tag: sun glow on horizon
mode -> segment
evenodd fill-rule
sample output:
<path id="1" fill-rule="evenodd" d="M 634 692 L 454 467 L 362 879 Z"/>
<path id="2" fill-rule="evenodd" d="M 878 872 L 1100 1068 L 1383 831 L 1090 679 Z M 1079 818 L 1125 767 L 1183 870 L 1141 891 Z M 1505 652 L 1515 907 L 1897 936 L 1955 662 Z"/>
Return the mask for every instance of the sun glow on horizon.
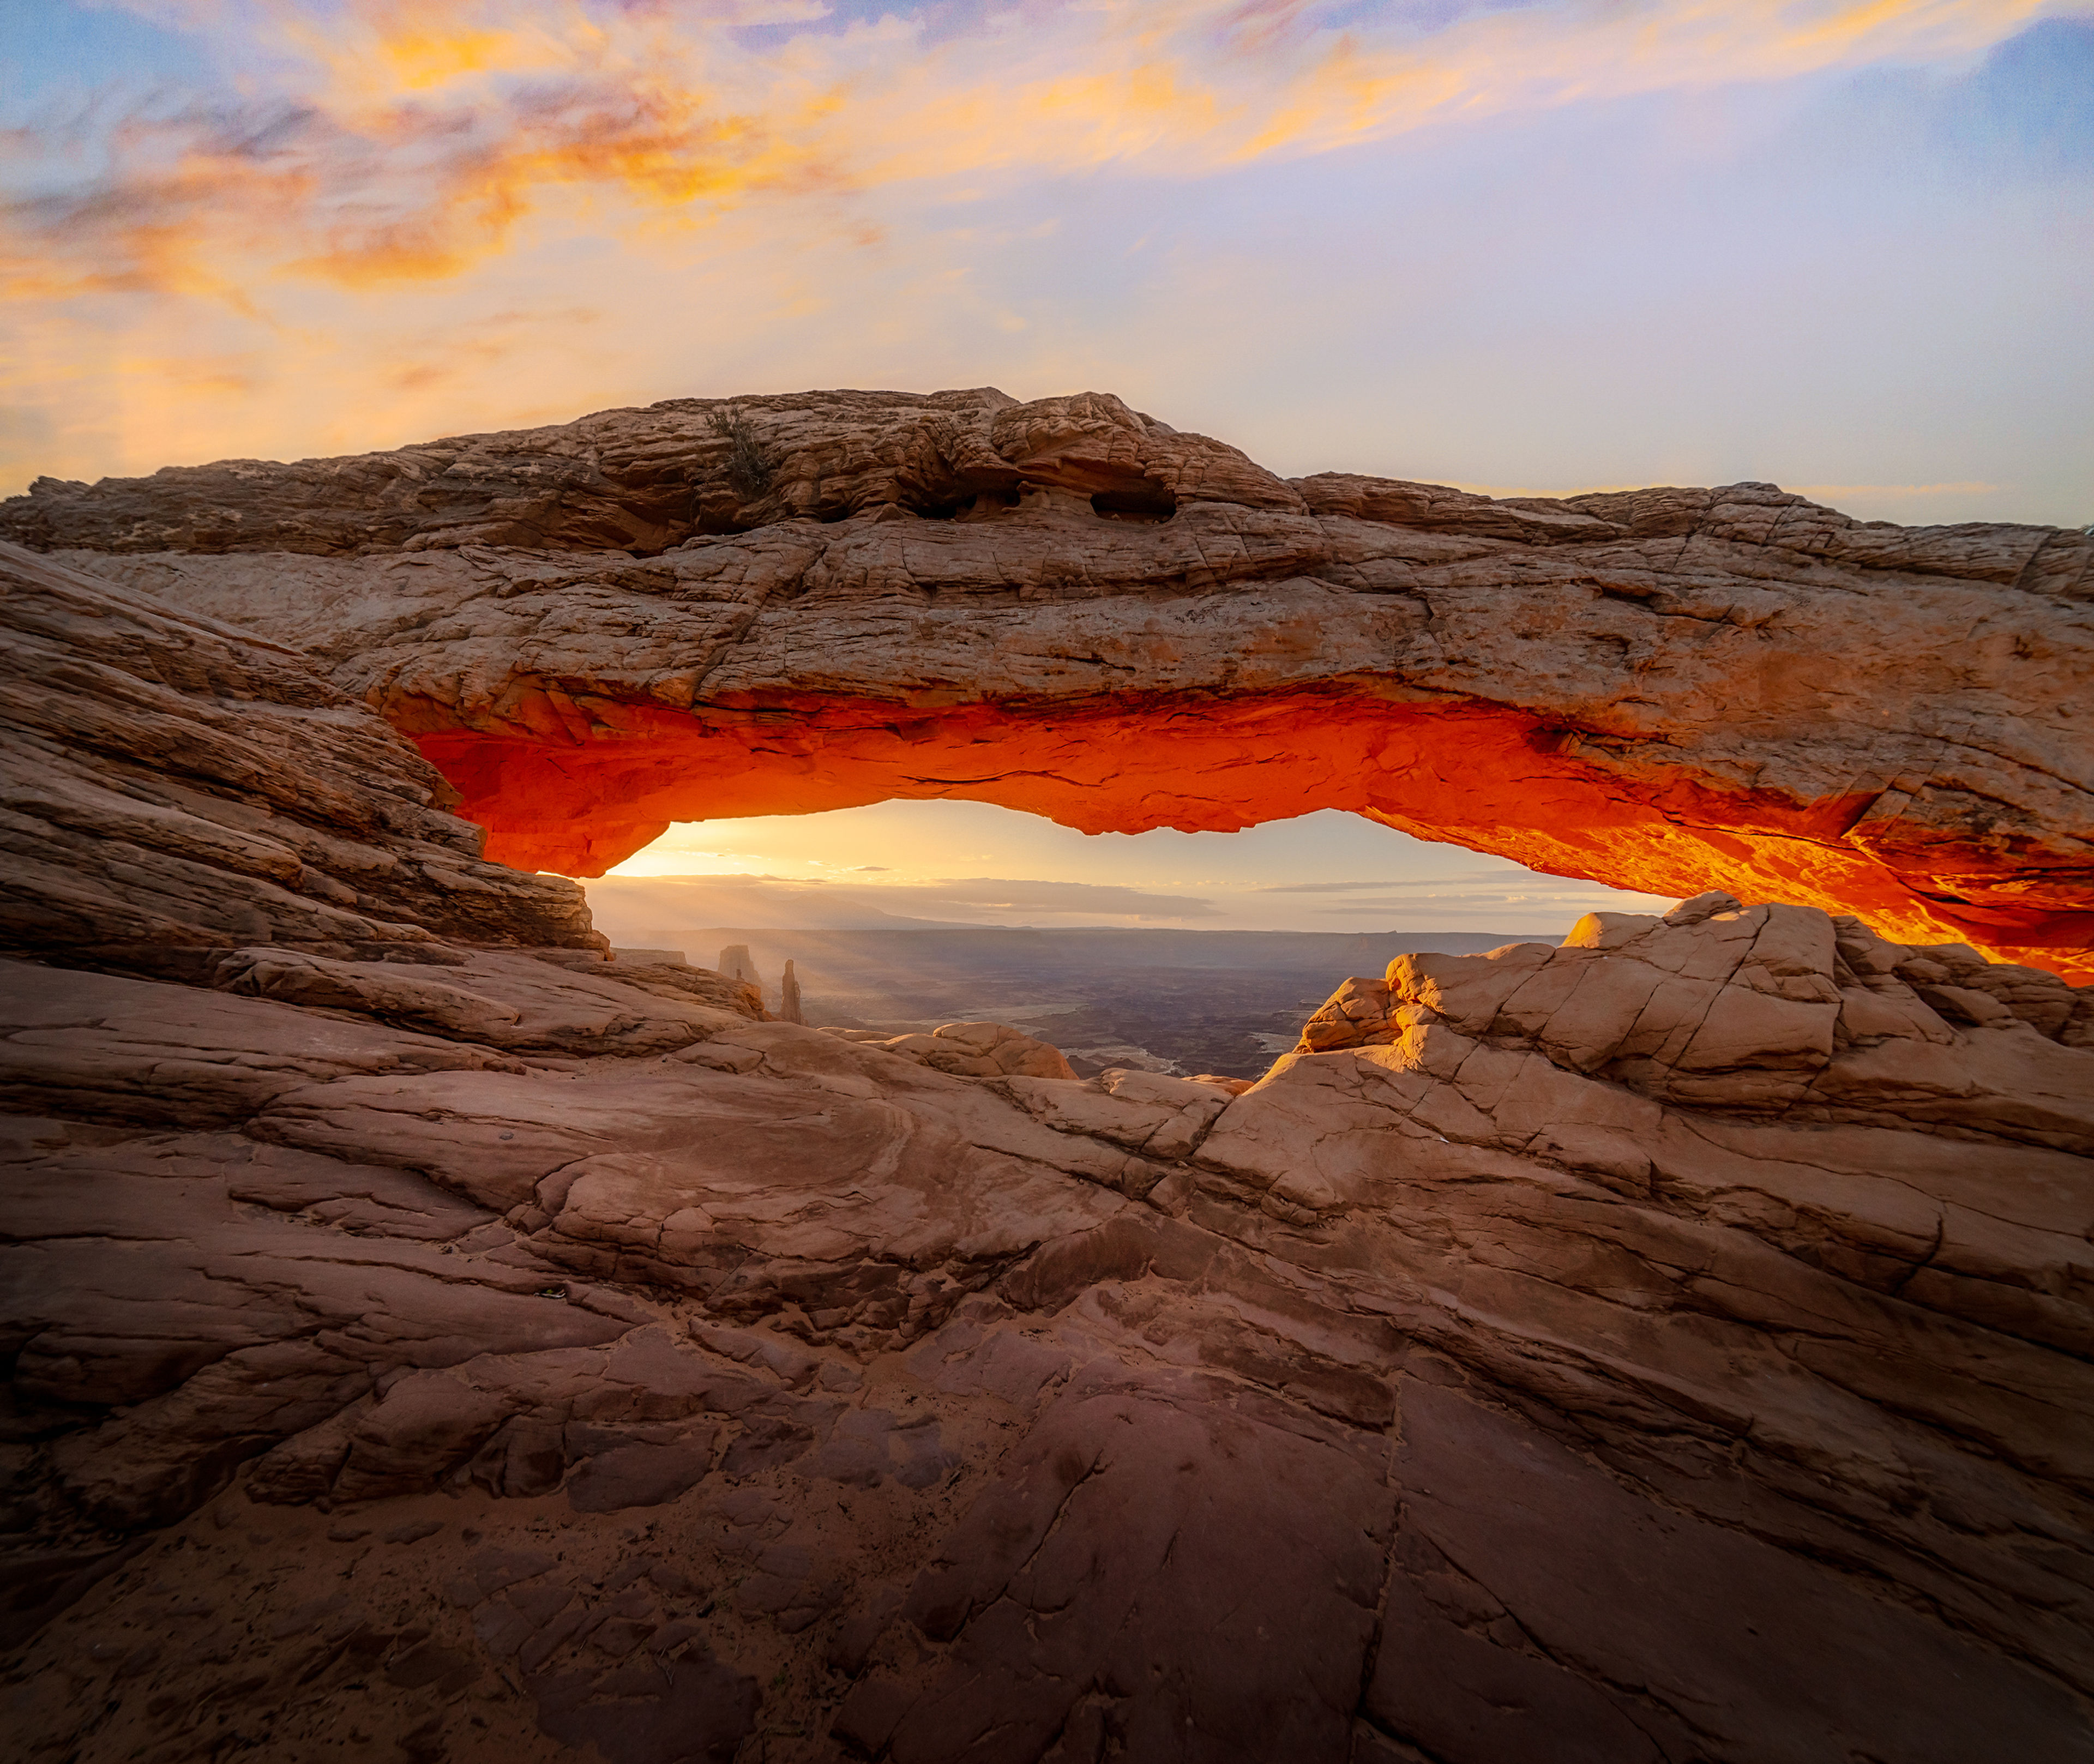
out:
<path id="1" fill-rule="evenodd" d="M 1087 925 L 1176 925 L 1208 929 L 1342 930 L 1403 927 L 1561 933 L 1587 910 L 1664 911 L 1672 900 L 1533 872 L 1503 858 L 1418 840 L 1344 811 L 1324 810 L 1232 833 L 1084 834 L 1023 812 L 973 802 L 897 800 L 849 810 L 684 823 L 585 886 L 596 902 L 697 915 L 704 923 L 883 921 Z"/>

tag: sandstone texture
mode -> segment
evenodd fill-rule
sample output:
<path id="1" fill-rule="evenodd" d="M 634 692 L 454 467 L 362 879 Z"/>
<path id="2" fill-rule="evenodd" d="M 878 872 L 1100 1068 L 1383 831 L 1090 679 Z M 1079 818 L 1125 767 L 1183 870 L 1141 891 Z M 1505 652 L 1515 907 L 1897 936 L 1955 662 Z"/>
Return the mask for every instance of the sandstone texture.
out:
<path id="1" fill-rule="evenodd" d="M 1595 915 L 1562 945 L 1411 958 L 1344 984 L 1255 1086 L 1118 1071 L 1079 1081 L 1016 1031 L 971 1022 L 890 1045 L 768 1018 L 741 980 L 600 945 L 571 884 L 489 864 L 411 747 L 290 650 L 52 561 L 11 559 L 7 748 L 14 849 L 0 990 L 0 1323 L 8 1349 L 0 1722 L 23 1758 L 752 1761 L 1332 1760 L 1353 1764 L 1950 1764 L 2094 1757 L 2094 1062 L 2087 996 L 2046 972 L 1883 939 L 1858 918 L 1706 893 L 1658 918 Z"/>
<path id="2" fill-rule="evenodd" d="M 152 970 L 192 960 L 180 951 L 276 941 L 345 955 L 373 948 L 434 948 L 443 936 L 597 949 L 580 889 L 555 877 L 526 875 L 481 859 L 482 830 L 443 811 L 457 794 L 370 710 L 334 688 L 294 651 L 63 568 L 9 545 L 0 548 L 0 931 L 11 945 L 59 946 L 109 964 Z"/>
<path id="3" fill-rule="evenodd" d="M 956 1023 L 942 1025 L 928 1035 L 884 1036 L 876 1032 L 832 1028 L 825 1032 L 853 1042 L 883 1048 L 923 1066 L 961 1075 L 983 1077 L 1017 1075 L 1067 1080 L 1076 1075 L 1058 1049 L 1006 1026 L 991 1023 Z"/>
<path id="4" fill-rule="evenodd" d="M 43 480 L 0 511 L 0 536 L 309 653 L 335 688 L 416 738 L 503 862 L 597 875 L 679 819 L 836 807 L 897 796 L 978 797 L 1089 829 L 1227 828 L 1334 806 L 1550 871 L 1683 897 L 1713 888 L 1859 915 L 1880 935 L 2094 977 L 2094 742 L 2084 700 L 2094 667 L 2094 537 L 2046 527 L 1863 524 L 1765 484 L 1496 500 L 1431 485 L 1335 472 L 1289 480 L 1101 393 L 1021 402 L 984 389 L 927 395 L 845 392 L 668 403 L 339 460 L 227 463 L 89 486 Z"/>

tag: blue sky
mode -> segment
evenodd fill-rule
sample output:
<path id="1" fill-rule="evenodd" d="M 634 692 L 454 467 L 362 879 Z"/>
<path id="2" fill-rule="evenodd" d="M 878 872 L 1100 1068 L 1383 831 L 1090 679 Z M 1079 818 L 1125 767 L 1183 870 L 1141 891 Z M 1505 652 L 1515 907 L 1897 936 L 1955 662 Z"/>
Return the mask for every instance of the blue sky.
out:
<path id="1" fill-rule="evenodd" d="M 1341 466 L 1509 490 L 1766 478 L 1877 519 L 2094 520 L 2094 8 L 2019 4 L 1566 4 L 1499 8 L 1204 0 L 1006 7 L 342 0 L 328 6 L 169 0 L 94 7 L 39 2 L 3 13 L 14 165 L 4 487 L 209 458 L 356 450 L 667 396 L 828 385 L 999 385 L 1022 396 L 1101 387 L 1292 473 Z"/>
<path id="2" fill-rule="evenodd" d="M 0 9 L 0 121 L 9 126 L 0 493 L 42 473 L 89 479 L 215 458 L 342 453 L 669 397 L 828 386 L 999 385 L 1020 398 L 1101 389 L 1290 473 L 1348 468 L 1511 493 L 1767 479 L 1869 519 L 2094 520 L 2094 5 L 2023 0 L 1565 0 L 1528 6 L 1288 0 L 1033 0 L 888 7 L 852 0 L 137 0 L 95 6 L 14 0 Z M 1213 865 L 1164 841 L 1143 884 L 1181 893 Z M 1393 873 L 1427 877 L 1445 856 L 1373 828 Z M 1048 858 L 1024 842 L 1040 874 L 1112 867 L 1096 845 Z M 914 838 L 979 845 L 889 808 Z M 834 823 L 837 841 L 883 839 L 877 820 Z M 1319 862 L 1314 828 L 1286 848 Z"/>

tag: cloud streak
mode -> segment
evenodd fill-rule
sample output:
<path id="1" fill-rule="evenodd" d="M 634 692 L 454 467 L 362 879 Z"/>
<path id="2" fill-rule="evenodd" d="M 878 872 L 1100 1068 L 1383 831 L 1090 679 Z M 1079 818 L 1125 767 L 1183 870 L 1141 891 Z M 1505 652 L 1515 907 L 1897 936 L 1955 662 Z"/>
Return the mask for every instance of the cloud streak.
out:
<path id="1" fill-rule="evenodd" d="M 1551 877 L 1514 875 L 1509 878 L 1502 871 L 1476 870 L 1418 879 L 1386 876 L 1375 880 L 1288 884 L 1261 887 L 1251 892 L 1274 894 L 1345 893 L 1397 889 L 1438 889 L 1471 885 L 1499 889 L 1525 880 L 1537 880 L 1547 886 L 1561 890 L 1575 890 L 1597 886 L 1577 880 Z"/>
<path id="2" fill-rule="evenodd" d="M 772 876 L 605 877 L 588 884 L 593 910 L 620 937 L 643 936 L 650 926 L 736 926 L 789 928 L 867 928 L 906 924 L 1017 924 L 1059 923 L 1175 924 L 1222 918 L 1212 901 L 1116 884 L 1042 880 L 973 878 L 919 883 L 854 884 L 798 882 Z"/>
<path id="3" fill-rule="evenodd" d="M 1514 872 L 1344 885 L 1383 891 L 1342 905 L 1270 898 L 1321 893 L 1318 885 L 1246 889 L 1219 887 L 1197 896 L 1123 884 L 1023 878 L 975 878 L 861 883 L 809 882 L 765 875 L 611 875 L 587 884 L 593 907 L 615 941 L 644 944 L 671 928 L 874 928 L 906 925 L 1137 925 L 1234 928 L 1317 928 L 1335 916 L 1369 917 L 1394 928 L 1476 928 L 1530 932 L 1562 930 L 1589 910 L 1663 911 L 1673 902 L 1559 879 Z"/>
<path id="4" fill-rule="evenodd" d="M 806 224 L 841 231 L 871 227 L 854 206 L 870 192 L 988 176 L 1099 172 L 1180 177 L 1523 111 L 1889 60 L 1934 62 L 1981 52 L 2055 7 L 2044 0 L 1602 0 L 1459 13 L 1434 28 L 1401 4 L 1340 29 L 1316 0 L 1095 0 L 988 13 L 934 37 L 922 19 L 888 17 L 841 27 L 806 5 L 675 4 L 669 0 L 351 0 L 324 9 L 287 0 L 200 0 L 154 9 L 222 48 L 239 91 L 51 118 L 12 138 L 17 196 L 4 213 L 7 286 L 19 298 L 146 290 L 250 303 L 272 281 L 309 280 L 351 288 L 454 277 L 512 247 L 527 224 L 563 223 L 619 233 L 698 226 L 753 202 L 808 205 Z"/>

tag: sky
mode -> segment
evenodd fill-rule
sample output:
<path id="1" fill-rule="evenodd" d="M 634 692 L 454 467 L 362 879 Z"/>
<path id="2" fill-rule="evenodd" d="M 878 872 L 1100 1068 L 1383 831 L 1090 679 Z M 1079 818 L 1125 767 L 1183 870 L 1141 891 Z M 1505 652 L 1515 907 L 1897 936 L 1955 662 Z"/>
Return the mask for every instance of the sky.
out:
<path id="1" fill-rule="evenodd" d="M 0 495 L 41 474 L 88 480 L 216 458 L 347 453 L 658 399 L 850 385 L 922 390 L 993 384 L 1021 398 L 1093 389 L 1237 445 L 1283 475 L 1349 469 L 1507 493 L 1770 480 L 1869 519 L 2094 520 L 2094 0 L 0 0 Z M 914 917 L 1072 911 L 1067 893 L 987 906 L 952 893 L 970 877 L 1126 889 L 1203 902 L 1179 917 L 1362 929 L 1376 912 L 1429 910 L 1413 896 L 1269 892 L 1353 875 L 1439 890 L 1437 910 L 1570 911 L 1568 901 L 1497 901 L 1523 872 L 1321 815 L 1249 834 L 1092 840 L 1045 826 L 1004 831 L 975 806 L 889 804 L 805 821 L 682 828 L 638 861 L 776 878 L 749 889 L 876 889 Z"/>
<path id="2" fill-rule="evenodd" d="M 1533 873 L 1507 860 L 1413 839 L 1348 812 L 1328 810 L 1236 832 L 1087 834 L 993 804 L 915 800 L 805 815 L 703 823 L 679 828 L 589 887 L 600 919 L 612 928 L 640 923 L 781 928 L 875 928 L 912 924 L 1125 925 L 1215 930 L 1375 931 L 1392 929 L 1561 934 L 1588 910 L 1664 911 L 1672 901 Z M 667 885 L 655 879 L 697 875 L 710 880 Z"/>

